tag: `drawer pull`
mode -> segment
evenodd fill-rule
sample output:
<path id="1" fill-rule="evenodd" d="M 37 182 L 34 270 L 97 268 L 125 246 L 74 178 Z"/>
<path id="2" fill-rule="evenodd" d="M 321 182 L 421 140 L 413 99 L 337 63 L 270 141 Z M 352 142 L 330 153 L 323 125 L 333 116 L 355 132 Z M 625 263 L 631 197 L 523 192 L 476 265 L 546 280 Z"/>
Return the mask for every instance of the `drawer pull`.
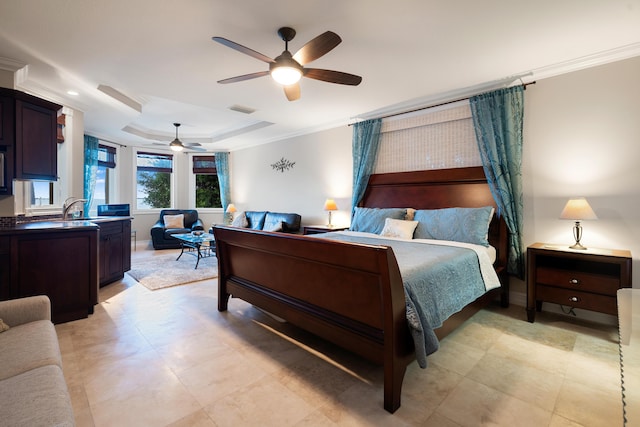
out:
<path id="1" fill-rule="evenodd" d="M 573 278 L 569 280 L 569 283 L 575 285 L 576 285 L 580 284 L 580 280 L 575 278 Z"/>
<path id="2" fill-rule="evenodd" d="M 568 298 L 570 302 L 579 302 L 581 298 L 574 296 Z"/>

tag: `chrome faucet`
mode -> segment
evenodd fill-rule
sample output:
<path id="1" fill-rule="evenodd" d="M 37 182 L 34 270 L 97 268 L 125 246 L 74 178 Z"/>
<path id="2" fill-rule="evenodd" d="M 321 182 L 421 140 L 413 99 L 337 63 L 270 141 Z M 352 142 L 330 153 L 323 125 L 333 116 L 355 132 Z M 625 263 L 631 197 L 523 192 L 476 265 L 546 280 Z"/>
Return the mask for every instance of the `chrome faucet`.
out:
<path id="1" fill-rule="evenodd" d="M 71 207 L 78 203 L 82 203 L 87 202 L 87 199 L 76 198 L 74 197 L 70 197 L 65 200 L 65 201 L 63 205 L 63 210 L 62 217 L 63 215 L 63 220 L 67 220 L 68 218 L 68 214 Z"/>

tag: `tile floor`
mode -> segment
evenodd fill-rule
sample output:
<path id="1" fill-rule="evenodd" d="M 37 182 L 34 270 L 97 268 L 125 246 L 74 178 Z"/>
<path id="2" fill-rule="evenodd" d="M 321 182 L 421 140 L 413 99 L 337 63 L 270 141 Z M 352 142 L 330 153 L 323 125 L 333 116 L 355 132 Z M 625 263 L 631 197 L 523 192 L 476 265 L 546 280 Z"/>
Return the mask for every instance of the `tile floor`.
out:
<path id="1" fill-rule="evenodd" d="M 127 276 L 124 280 L 102 288 L 96 312 L 88 318 L 56 326 L 63 357 L 64 367 L 78 426 L 441 426 L 622 426 L 622 413 L 616 327 L 542 312 L 533 324 L 527 323 L 524 308 L 517 305 L 505 310 L 498 307 L 483 310 L 441 342 L 441 349 L 429 358 L 429 369 L 420 369 L 414 361 L 408 368 L 404 381 L 401 408 L 393 415 L 382 409 L 382 369 L 267 315 L 240 300 L 231 299 L 229 312 L 218 313 L 215 279 L 151 292 Z M 133 260 L 154 254 L 140 247 L 133 255 Z"/>

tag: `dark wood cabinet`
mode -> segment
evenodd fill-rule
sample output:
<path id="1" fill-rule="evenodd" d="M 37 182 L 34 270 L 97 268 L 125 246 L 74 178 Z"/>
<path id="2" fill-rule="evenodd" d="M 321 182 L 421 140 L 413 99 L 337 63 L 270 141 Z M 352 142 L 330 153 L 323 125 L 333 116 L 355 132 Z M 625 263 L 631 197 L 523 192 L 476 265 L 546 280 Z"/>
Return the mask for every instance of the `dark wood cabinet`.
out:
<path id="1" fill-rule="evenodd" d="M 116 220 L 99 223 L 100 231 L 100 236 L 99 258 L 100 260 L 99 277 L 100 287 L 123 278 L 126 271 L 130 270 L 131 266 L 131 248 L 130 244 L 131 226 L 130 218 L 125 220 Z"/>
<path id="2" fill-rule="evenodd" d="M 56 104 L 13 89 L 0 88 L 0 152 L 4 157 L 2 166 L 3 182 L 0 186 L 0 194 L 11 194 L 12 189 L 11 180 L 16 179 L 31 179 L 57 181 L 57 120 L 58 112 L 62 107 Z"/>
<path id="3" fill-rule="evenodd" d="M 53 181 L 57 180 L 57 109 L 46 104 L 30 102 L 18 99 L 15 106 L 15 179 L 33 179 Z"/>
<path id="4" fill-rule="evenodd" d="M 0 243 L 9 241 L 11 263 L 7 264 L 3 261 L 5 254 L 0 252 L 0 280 L 9 279 L 8 285 L 1 281 L 0 297 L 5 300 L 35 295 L 47 295 L 51 301 L 52 322 L 59 323 L 86 317 L 94 311 L 94 305 L 98 303 L 98 227 L 84 227 L 75 229 L 18 233 L 0 238 Z"/>
<path id="5" fill-rule="evenodd" d="M 10 298 L 11 294 L 11 241 L 11 237 L 0 237 L 0 300 L 5 300 Z"/>
<path id="6" fill-rule="evenodd" d="M 626 250 L 590 249 L 584 250 L 572 250 L 565 246 L 536 243 L 527 248 L 527 317 L 529 322 L 535 322 L 535 311 L 541 311 L 543 302 L 549 302 L 566 306 L 596 311 L 613 315 L 617 314 L 616 294 L 618 289 L 631 287 L 631 276 L 632 262 L 631 253 Z"/>

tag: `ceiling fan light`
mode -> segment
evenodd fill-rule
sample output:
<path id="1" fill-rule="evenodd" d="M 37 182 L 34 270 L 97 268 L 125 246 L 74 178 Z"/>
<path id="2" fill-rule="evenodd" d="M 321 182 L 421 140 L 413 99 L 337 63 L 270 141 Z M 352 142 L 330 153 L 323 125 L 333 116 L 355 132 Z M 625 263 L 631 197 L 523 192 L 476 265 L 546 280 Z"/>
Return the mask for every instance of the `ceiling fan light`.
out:
<path id="1" fill-rule="evenodd" d="M 288 66 L 279 66 L 281 67 L 276 67 L 271 70 L 271 75 L 274 80 L 278 83 L 286 86 L 294 84 L 298 82 L 302 76 L 301 70 L 297 68 Z"/>
<path id="2" fill-rule="evenodd" d="M 176 151 L 178 152 L 183 150 L 184 148 L 183 144 L 177 138 L 170 143 L 170 146 L 171 150 Z"/>

